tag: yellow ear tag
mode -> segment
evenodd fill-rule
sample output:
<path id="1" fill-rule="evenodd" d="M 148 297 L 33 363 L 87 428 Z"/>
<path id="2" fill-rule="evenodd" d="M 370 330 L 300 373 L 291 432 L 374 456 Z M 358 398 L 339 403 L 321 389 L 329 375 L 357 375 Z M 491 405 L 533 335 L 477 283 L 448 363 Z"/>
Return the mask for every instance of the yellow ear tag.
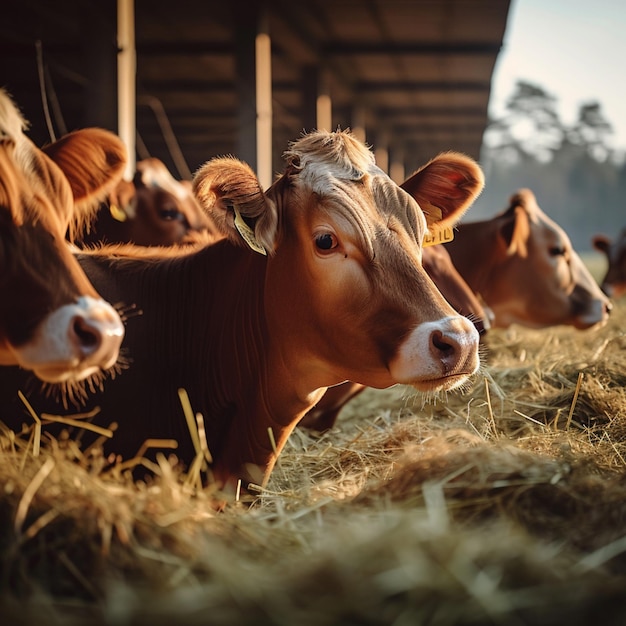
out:
<path id="1" fill-rule="evenodd" d="M 440 227 L 434 224 L 428 227 L 430 228 L 426 232 L 423 240 L 422 247 L 432 246 L 433 245 L 446 243 L 454 239 L 454 232 L 452 227 Z"/>
<path id="2" fill-rule="evenodd" d="M 125 222 L 127 219 L 127 214 L 115 204 L 111 204 L 109 208 L 111 216 L 117 221 L 121 222 Z"/>
<path id="3" fill-rule="evenodd" d="M 237 207 L 233 207 L 235 216 L 234 222 L 237 229 L 240 234 L 252 250 L 264 255 L 268 254 L 264 248 L 256 239 L 253 231 L 243 219 Z"/>

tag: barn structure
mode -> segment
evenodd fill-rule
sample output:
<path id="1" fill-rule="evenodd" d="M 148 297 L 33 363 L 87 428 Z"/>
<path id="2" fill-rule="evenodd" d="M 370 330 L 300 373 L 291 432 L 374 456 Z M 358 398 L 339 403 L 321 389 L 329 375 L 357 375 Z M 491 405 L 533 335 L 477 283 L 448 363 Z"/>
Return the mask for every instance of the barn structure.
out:
<path id="1" fill-rule="evenodd" d="M 504 38 L 510 0 L 146 0 L 5 0 L 0 28 L 0 84 L 11 92 L 31 124 L 30 136 L 40 145 L 67 131 L 94 124 L 120 133 L 137 159 L 153 156 L 162 159 L 176 177 L 186 178 L 206 160 L 214 155 L 235 154 L 255 167 L 263 184 L 268 185 L 281 164 L 281 155 L 288 143 L 310 128 L 350 128 L 374 147 L 379 164 L 398 180 L 442 150 L 459 150 L 477 158 L 486 124 L 492 74 Z"/>

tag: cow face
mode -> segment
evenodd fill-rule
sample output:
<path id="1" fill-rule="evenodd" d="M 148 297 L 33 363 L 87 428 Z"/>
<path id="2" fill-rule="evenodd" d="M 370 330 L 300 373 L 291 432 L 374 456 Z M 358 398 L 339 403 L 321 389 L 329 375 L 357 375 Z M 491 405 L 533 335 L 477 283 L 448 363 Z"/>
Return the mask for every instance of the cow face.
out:
<path id="1" fill-rule="evenodd" d="M 500 261 L 493 274 L 492 290 L 508 293 L 508 297 L 489 299 L 485 293 L 488 303 L 493 309 L 498 326 L 507 326 L 512 323 L 519 323 L 527 326 L 542 327 L 558 324 L 566 324 L 583 329 L 601 324 L 606 321 L 611 306 L 573 247 L 566 233 L 538 207 L 533 193 L 528 190 L 522 190 L 512 197 L 509 209 L 496 219 L 499 228 L 498 245 Z"/>
<path id="2" fill-rule="evenodd" d="M 264 194 L 248 167 L 229 158 L 208 162 L 195 176 L 194 187 L 201 203 L 230 240 L 268 255 L 265 290 L 265 307 L 269 336 L 296 337 L 306 371 L 295 374 L 309 381 L 318 379 L 320 387 L 350 379 L 372 387 L 384 387 L 398 382 L 411 384 L 422 390 L 451 389 L 466 380 L 478 367 L 478 333 L 472 324 L 450 307 L 421 266 L 421 243 L 428 230 L 454 223 L 482 189 L 482 173 L 473 161 L 459 155 L 439 155 L 418 174 L 407 192 L 397 186 L 375 165 L 372 154 L 349 133 L 316 133 L 305 136 L 287 151 L 287 172 Z"/>
<path id="3" fill-rule="evenodd" d="M 100 299 L 72 255 L 64 237 L 69 227 L 86 218 L 99 195 L 105 192 L 107 183 L 114 184 L 121 175 L 125 158 L 123 144 L 114 136 L 103 131 L 86 131 L 49 148 L 65 171 L 42 151 L 36 149 L 22 133 L 24 123 L 7 95 L 0 91 L 0 365 L 21 365 L 46 382 L 77 381 L 113 366 L 117 360 L 124 327 L 116 311 Z M 81 152 L 80 147 L 90 146 L 90 150 Z"/>
<path id="4" fill-rule="evenodd" d="M 135 175 L 132 182 L 121 180 L 109 198 L 109 212 L 103 211 L 99 216 L 94 231 L 85 242 L 104 241 L 111 243 L 132 243 L 143 246 L 169 246 L 193 242 L 194 236 L 199 233 L 210 235 L 212 231 L 212 225 L 192 194 L 191 183 L 174 179 L 163 163 L 156 158 L 150 158 L 138 162 Z"/>

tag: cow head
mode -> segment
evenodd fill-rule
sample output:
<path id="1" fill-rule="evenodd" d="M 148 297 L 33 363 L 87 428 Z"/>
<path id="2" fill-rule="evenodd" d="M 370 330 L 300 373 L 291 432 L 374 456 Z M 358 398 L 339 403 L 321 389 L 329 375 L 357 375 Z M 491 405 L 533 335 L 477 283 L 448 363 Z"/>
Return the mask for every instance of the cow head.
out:
<path id="1" fill-rule="evenodd" d="M 489 274 L 489 284 L 484 284 L 479 290 L 495 314 L 495 326 L 507 326 L 512 323 L 535 327 L 545 327 L 558 324 L 564 324 L 583 329 L 602 324 L 607 320 L 611 305 L 572 246 L 569 238 L 562 228 L 547 216 L 537 204 L 534 193 L 524 188 L 511 197 L 509 208 L 491 221 L 496 231 L 493 269 Z M 472 243 L 468 241 L 464 244 L 471 248 Z"/>
<path id="2" fill-rule="evenodd" d="M 615 298 L 620 297 L 626 293 L 626 229 L 624 229 L 616 240 L 612 240 L 604 235 L 595 235 L 592 239 L 594 248 L 605 254 L 608 262 L 608 266 L 604 277 L 601 284 L 601 288 L 607 296 Z"/>
<path id="3" fill-rule="evenodd" d="M 197 242 L 210 243 L 217 238 L 217 232 L 194 197 L 190 181 L 177 181 L 161 161 L 155 157 L 138 161 L 133 181 L 121 180 L 109 195 L 107 205 L 102 207 L 95 222 L 81 238 L 81 244 L 108 243 L 131 243 L 142 246 L 170 246 Z"/>
<path id="4" fill-rule="evenodd" d="M 423 269 L 421 243 L 428 229 L 455 223 L 483 187 L 482 172 L 472 160 L 459 154 L 441 154 L 418 173 L 405 192 L 375 165 L 373 154 L 348 132 L 316 132 L 304 136 L 286 151 L 286 171 L 265 194 L 249 167 L 233 159 L 216 159 L 205 164 L 193 178 L 197 198 L 231 242 L 268 256 L 265 283 L 265 311 L 269 336 L 296 337 L 303 370 L 285 373 L 322 388 L 349 379 L 377 388 L 405 382 L 423 390 L 451 389 L 463 383 L 478 367 L 478 334 L 472 323 L 452 310 Z M 280 359 L 287 361 L 287 348 Z"/>
<path id="5" fill-rule="evenodd" d="M 25 122 L 6 93 L 0 90 L 0 365 L 16 365 L 31 370 L 42 380 L 50 382 L 75 382 L 115 365 L 124 332 L 120 317 L 110 305 L 102 301 L 80 268 L 65 240 L 65 233 L 87 219 L 107 191 L 121 177 L 125 161 L 125 150 L 120 140 L 110 133 L 96 129 L 77 131 L 43 151 L 37 149 L 23 133 Z"/>

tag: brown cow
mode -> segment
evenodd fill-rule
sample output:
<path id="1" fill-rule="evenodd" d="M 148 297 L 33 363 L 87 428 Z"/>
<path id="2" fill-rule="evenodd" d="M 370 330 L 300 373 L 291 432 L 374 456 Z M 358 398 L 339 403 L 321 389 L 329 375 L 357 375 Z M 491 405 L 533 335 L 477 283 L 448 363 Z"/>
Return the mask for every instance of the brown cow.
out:
<path id="1" fill-rule="evenodd" d="M 488 304 L 482 318 L 489 318 L 494 327 L 506 327 L 513 323 L 536 328 L 567 323 L 581 329 L 603 324 L 608 317 L 611 306 L 572 247 L 566 233 L 540 210 L 531 191 L 521 190 L 511 198 L 509 209 L 491 220 L 458 225 L 453 242 L 424 248 L 423 263 L 431 278 L 457 310 L 466 314 L 467 307 L 477 307 L 462 294 L 467 282 Z M 303 426 L 321 431 L 331 428 L 344 405 L 364 388 L 354 383 L 346 383 L 330 389 L 302 421 Z M 618 269 L 614 266 L 610 271 L 610 280 L 618 284 Z M 413 176 L 401 186 L 409 189 L 416 180 Z M 619 258 L 619 244 L 615 245 L 612 258 Z M 455 265 L 462 276 L 455 280 Z M 445 247 L 451 254 L 441 258 Z M 625 246 L 622 259 L 626 259 Z"/>
<path id="2" fill-rule="evenodd" d="M 208 237 L 218 238 L 218 233 L 194 197 L 190 182 L 176 180 L 161 161 L 155 158 L 149 158 L 138 162 L 132 183 L 123 179 L 109 196 L 107 204 L 102 206 L 94 222 L 79 243 L 84 246 L 99 243 L 132 243 L 143 246 L 166 246 L 196 242 L 196 236 L 201 233 L 203 242 L 208 242 Z"/>
<path id="3" fill-rule="evenodd" d="M 221 238 L 208 218 L 202 212 L 193 195 L 187 193 L 182 187 L 186 181 L 177 182 L 167 170 L 162 162 L 156 159 L 147 159 L 137 163 L 137 174 L 133 182 L 121 181 L 116 190 L 109 198 L 109 204 L 98 216 L 97 223 L 82 243 L 104 242 L 117 243 L 131 242 L 142 246 L 169 245 L 194 243 L 211 244 Z M 424 268 L 446 299 L 457 311 L 471 320 L 481 335 L 489 328 L 488 315 L 473 292 L 458 273 L 444 247 L 440 245 L 424 247 L 422 261 Z M 303 426 L 320 430 L 327 430 L 333 425 L 340 409 L 348 401 L 366 388 L 362 385 L 349 382 L 330 388 L 318 405 L 300 422 Z"/>
<path id="4" fill-rule="evenodd" d="M 123 180 L 109 199 L 109 204 L 99 213 L 96 224 L 82 240 L 82 244 L 109 243 L 132 243 L 147 246 L 199 243 L 205 245 L 221 238 L 210 220 L 202 212 L 193 195 L 187 196 L 182 186 L 186 181 L 177 182 L 159 159 L 147 159 L 137 163 L 137 173 L 132 184 Z M 473 292 L 457 272 L 443 246 L 436 245 L 424 248 L 422 260 L 424 268 L 447 300 L 460 313 L 472 320 L 481 335 L 489 328 L 488 315 Z M 300 421 L 303 426 L 321 431 L 331 428 L 344 404 L 366 388 L 362 385 L 347 382 L 330 388 L 315 408 Z"/>
<path id="5" fill-rule="evenodd" d="M 439 290 L 455 310 L 471 320 L 480 334 L 484 335 L 490 326 L 490 314 L 482 305 L 475 294 L 455 268 L 448 253 L 443 245 L 429 245 L 423 248 L 422 265 Z M 331 429 L 334 425 L 342 408 L 351 400 L 363 391 L 366 387 L 359 383 L 347 381 L 329 388 L 317 404 L 304 416 L 299 425 L 305 428 L 321 432 Z M 413 188 L 421 181 L 420 169 L 401 186 Z"/>
<path id="6" fill-rule="evenodd" d="M 597 235 L 592 238 L 592 242 L 595 248 L 605 254 L 607 258 L 608 264 L 607 270 L 601 284 L 601 288 L 607 296 L 614 298 L 620 297 L 626 293 L 626 228 L 624 228 L 618 238 L 613 241 L 604 235 Z"/>
<path id="7" fill-rule="evenodd" d="M 554 325 L 569 325 L 582 329 L 598 326 L 607 321 L 611 305 L 572 246 L 567 234 L 539 208 L 533 193 L 527 189 L 522 189 L 512 196 L 508 209 L 490 220 L 459 224 L 454 240 L 446 245 L 455 267 L 474 291 L 482 297 L 494 315 L 493 327 L 506 327 L 513 323 L 538 328 Z"/>
<path id="8" fill-rule="evenodd" d="M 7 93 L 0 89 L 0 365 L 17 365 L 32 372 L 44 381 L 69 385 L 110 368 L 116 363 L 124 332 L 118 313 L 97 294 L 72 254 L 64 238 L 70 223 L 83 219 L 122 175 L 126 159 L 125 147 L 117 137 L 100 129 L 87 129 L 70 134 L 41 151 L 24 134 L 25 122 Z"/>
<path id="9" fill-rule="evenodd" d="M 99 213 L 96 224 L 83 239 L 82 244 L 109 243 L 133 243 L 145 246 L 188 244 L 208 245 L 221 238 L 210 220 L 202 212 L 193 195 L 186 197 L 186 193 L 181 187 L 186 181 L 177 182 L 158 159 L 147 159 L 137 163 L 137 173 L 133 182 L 121 181 L 116 190 L 109 198 L 109 204 Z M 457 311 L 471 320 L 482 335 L 490 325 L 488 314 L 471 289 L 458 273 L 444 247 L 440 245 L 424 247 L 422 259 L 423 267 L 447 300 Z M 300 425 L 322 431 L 331 428 L 344 404 L 366 388 L 356 383 L 346 383 L 330 388 L 316 407 L 303 418 Z"/>
<path id="10" fill-rule="evenodd" d="M 291 430 L 330 386 L 349 379 L 376 388 L 403 382 L 427 393 L 456 388 L 478 369 L 478 333 L 473 325 L 450 307 L 421 266 L 421 245 L 426 229 L 455 222 L 483 188 L 483 175 L 476 163 L 463 155 L 446 153 L 429 162 L 412 196 L 400 189 L 375 165 L 372 153 L 348 132 L 317 132 L 304 136 L 286 151 L 287 170 L 265 193 L 248 165 L 231 158 L 214 159 L 201 167 L 193 181 L 198 199 L 227 238 L 201 249 L 178 250 L 123 247 L 92 251 L 79 257 L 92 282 L 111 300 L 137 304 L 144 315 L 128 319 L 125 342 L 131 366 L 86 403 L 102 407 L 97 418 L 120 423 L 108 449 L 126 456 L 134 454 L 146 438 L 176 439 L 179 457 L 188 464 L 198 453 L 181 410 L 177 389 L 186 388 L 193 409 L 201 414 L 216 483 L 232 489 L 239 480 L 264 484 Z M 0 408 L 10 402 L 19 381 L 0 380 Z M 28 396 L 36 411 L 49 406 L 44 397 L 32 391 Z"/>
<path id="11" fill-rule="evenodd" d="M 484 335 L 490 327 L 489 314 L 481 304 L 474 293 L 457 271 L 443 245 L 434 245 L 423 248 L 422 263 L 424 268 L 437 287 L 454 309 L 472 321 L 480 335 Z M 352 399 L 365 389 L 364 385 L 352 382 L 346 382 L 329 388 L 319 402 L 304 417 L 300 422 L 301 426 L 321 432 L 328 430 L 333 427 L 342 408 Z"/>

